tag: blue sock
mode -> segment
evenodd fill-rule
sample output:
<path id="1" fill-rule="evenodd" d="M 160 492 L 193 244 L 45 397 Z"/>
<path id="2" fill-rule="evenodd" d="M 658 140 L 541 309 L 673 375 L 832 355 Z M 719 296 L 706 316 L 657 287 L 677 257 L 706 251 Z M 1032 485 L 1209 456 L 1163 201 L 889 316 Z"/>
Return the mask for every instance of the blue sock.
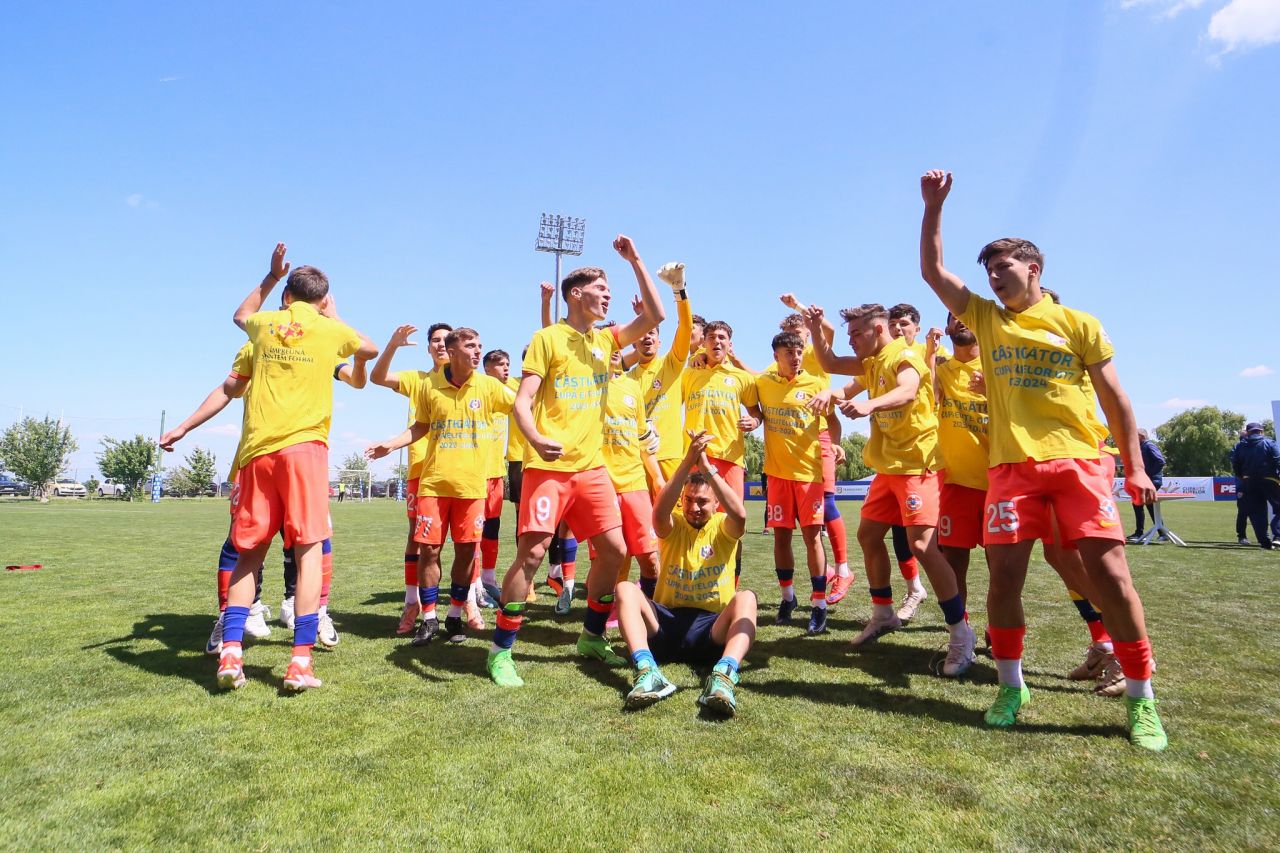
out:
<path id="1" fill-rule="evenodd" d="M 633 664 L 637 670 L 642 670 L 647 668 L 656 666 L 656 660 L 649 649 L 641 649 L 632 653 L 630 657 Z"/>
<path id="2" fill-rule="evenodd" d="M 740 663 L 737 659 L 729 656 L 723 656 L 714 667 L 718 669 L 722 668 L 730 675 L 737 673 L 739 669 Z"/>
<path id="3" fill-rule="evenodd" d="M 834 495 L 833 493 L 824 493 L 824 523 L 833 521 L 841 518 Z"/>
<path id="4" fill-rule="evenodd" d="M 456 584 L 451 583 L 450 588 L 450 605 L 464 606 L 468 595 L 468 585 Z"/>
<path id="5" fill-rule="evenodd" d="M 313 646 L 317 643 L 318 625 L 318 613 L 312 613 L 302 616 L 295 617 L 294 646 Z"/>
<path id="6" fill-rule="evenodd" d="M 953 625 L 959 623 L 964 619 L 965 611 L 965 605 L 961 596 L 958 594 L 944 601 L 940 601 L 939 605 L 944 615 L 944 619 L 948 625 Z"/>
<path id="7" fill-rule="evenodd" d="M 229 537 L 225 540 L 220 552 L 218 566 L 219 571 L 233 571 L 238 561 L 238 553 L 231 541 Z"/>
<path id="8" fill-rule="evenodd" d="M 433 607 L 437 604 L 439 590 L 438 586 L 427 587 L 419 586 L 419 603 L 424 610 L 429 607 Z"/>
<path id="9" fill-rule="evenodd" d="M 652 599 L 656 589 L 657 578 L 653 578 L 641 576 L 639 583 L 640 589 L 645 596 Z"/>
<path id="10" fill-rule="evenodd" d="M 503 605 L 496 616 L 496 624 L 493 636 L 493 644 L 500 649 L 509 650 L 513 645 L 522 623 L 525 606 L 525 602 L 514 602 Z"/>
<path id="11" fill-rule="evenodd" d="M 1073 602 L 1084 621 L 1089 622 L 1098 621 L 1102 619 L 1101 615 L 1087 598 L 1081 598 L 1079 599 L 1073 599 Z"/>
<path id="12" fill-rule="evenodd" d="M 249 612 L 249 608 L 241 606 L 228 606 L 223 612 L 223 621 L 222 636 L 224 642 L 243 642 L 244 628 Z"/>
<path id="13" fill-rule="evenodd" d="M 827 579 L 825 574 L 820 574 L 816 576 L 811 576 L 811 581 L 812 591 L 815 593 L 821 593 L 825 594 L 827 587 Z"/>
<path id="14" fill-rule="evenodd" d="M 570 536 L 563 539 L 563 563 L 576 563 L 576 557 L 578 549 L 578 542 L 574 537 Z"/>

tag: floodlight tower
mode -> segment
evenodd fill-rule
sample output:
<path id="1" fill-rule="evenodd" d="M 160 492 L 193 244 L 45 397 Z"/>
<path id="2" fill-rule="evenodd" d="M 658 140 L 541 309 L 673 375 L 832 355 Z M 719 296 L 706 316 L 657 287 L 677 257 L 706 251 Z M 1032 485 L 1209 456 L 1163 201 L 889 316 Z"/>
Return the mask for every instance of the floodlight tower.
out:
<path id="1" fill-rule="evenodd" d="M 558 322 L 560 318 L 560 299 L 559 289 L 561 278 L 561 256 L 566 255 L 578 256 L 582 254 L 585 235 L 585 219 L 582 218 L 543 213 L 541 217 L 538 235 L 535 245 L 537 251 L 555 253 L 555 272 L 554 285 L 556 289 L 554 319 Z"/>

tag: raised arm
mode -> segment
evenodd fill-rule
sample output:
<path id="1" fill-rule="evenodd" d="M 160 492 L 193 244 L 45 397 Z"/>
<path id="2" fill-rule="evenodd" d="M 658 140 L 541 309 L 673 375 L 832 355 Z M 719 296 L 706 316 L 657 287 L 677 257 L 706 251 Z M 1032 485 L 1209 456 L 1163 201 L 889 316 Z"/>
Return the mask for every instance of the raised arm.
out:
<path id="1" fill-rule="evenodd" d="M 1136 421 L 1129 399 L 1120 384 L 1116 370 L 1109 358 L 1087 367 L 1092 383 L 1124 465 L 1125 477 L 1125 490 L 1130 496 L 1134 504 L 1151 504 L 1156 498 L 1156 490 L 1145 470 L 1138 439 Z"/>
<path id="2" fill-rule="evenodd" d="M 803 316 L 808 311 L 808 307 L 803 303 L 792 293 L 788 292 L 780 295 L 780 301 L 785 305 Z M 829 347 L 833 342 L 835 329 L 832 323 L 824 316 L 822 319 L 822 336 L 826 341 Z"/>
<path id="3" fill-rule="evenodd" d="M 241 330 L 245 329 L 247 318 L 260 310 L 276 284 L 288 275 L 290 264 L 285 261 L 286 247 L 284 243 L 278 243 L 273 252 L 269 271 L 260 284 L 247 295 L 233 315 L 233 321 Z"/>
<path id="4" fill-rule="evenodd" d="M 672 288 L 677 307 L 678 325 L 669 353 L 683 363 L 688 360 L 692 334 L 693 312 L 687 297 L 687 288 L 684 277 L 685 264 L 681 263 L 668 263 L 659 268 L 657 275 Z"/>
<path id="5" fill-rule="evenodd" d="M 952 174 L 941 170 L 932 170 L 921 176 L 921 191 L 924 203 L 920 242 L 920 260 L 922 276 L 949 311 L 959 317 L 967 308 L 970 292 L 961 279 L 944 267 L 941 228 L 941 218 L 943 205 L 952 185 Z"/>
<path id="6" fill-rule="evenodd" d="M 555 298 L 555 285 L 545 281 L 540 283 L 540 297 L 541 301 L 540 314 L 541 328 L 545 328 L 553 325 L 553 301 Z"/>
<path id="7" fill-rule="evenodd" d="M 827 323 L 824 310 L 818 306 L 810 306 L 803 312 L 806 322 L 810 329 L 815 356 L 824 371 L 830 374 L 860 376 L 864 371 L 862 360 L 855 356 L 836 356 L 831 347 L 831 341 L 825 333 L 824 324 Z"/>
<path id="8" fill-rule="evenodd" d="M 398 327 L 393 334 L 375 364 L 369 378 L 373 384 L 388 388 L 394 391 L 399 391 L 399 378 L 397 373 L 390 373 L 389 369 L 397 350 L 404 346 L 417 346 L 417 342 L 410 341 L 409 337 L 417 331 L 417 327 L 411 324 L 406 324 Z"/>
<path id="9" fill-rule="evenodd" d="M 430 429 L 430 424 L 420 421 L 415 422 L 391 439 L 371 446 L 365 450 L 364 454 L 366 458 L 373 460 L 383 458 L 396 450 L 409 445 L 426 436 Z"/>
<path id="10" fill-rule="evenodd" d="M 929 330 L 926 337 L 925 362 L 930 372 L 931 392 L 935 405 L 941 402 L 940 389 L 938 382 L 937 361 L 937 354 L 943 333 L 941 329 L 934 327 Z"/>
<path id="11" fill-rule="evenodd" d="M 619 346 L 624 347 L 633 343 L 664 320 L 665 313 L 656 289 L 631 239 L 620 234 L 614 241 L 614 247 L 621 257 L 630 263 L 637 280 L 642 306 L 642 311 L 639 316 L 617 330 Z"/>
<path id="12" fill-rule="evenodd" d="M 224 409 L 232 399 L 242 396 L 249 380 L 235 375 L 229 375 L 220 385 L 214 388 L 192 414 L 179 425 L 162 436 L 159 443 L 161 448 L 168 452 L 172 452 L 175 444 L 183 438 L 190 431 L 202 425 Z"/>
<path id="13" fill-rule="evenodd" d="M 351 364 L 344 364 L 339 367 L 337 378 L 356 389 L 361 389 L 366 386 L 368 379 L 367 363 L 368 359 L 357 356 Z"/>

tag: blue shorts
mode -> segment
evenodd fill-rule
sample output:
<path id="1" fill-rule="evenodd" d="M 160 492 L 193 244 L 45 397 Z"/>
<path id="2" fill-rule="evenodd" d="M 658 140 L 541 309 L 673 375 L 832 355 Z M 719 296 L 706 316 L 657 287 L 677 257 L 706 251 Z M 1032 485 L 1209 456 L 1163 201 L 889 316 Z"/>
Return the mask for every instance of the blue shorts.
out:
<path id="1" fill-rule="evenodd" d="M 650 650 L 656 659 L 662 662 L 673 661 L 682 661 L 690 663 L 713 663 L 723 656 L 723 645 L 715 643 L 711 636 L 711 630 L 719 614 L 698 608 L 686 607 L 671 609 L 650 601 L 658 622 L 658 632 L 649 638 Z"/>

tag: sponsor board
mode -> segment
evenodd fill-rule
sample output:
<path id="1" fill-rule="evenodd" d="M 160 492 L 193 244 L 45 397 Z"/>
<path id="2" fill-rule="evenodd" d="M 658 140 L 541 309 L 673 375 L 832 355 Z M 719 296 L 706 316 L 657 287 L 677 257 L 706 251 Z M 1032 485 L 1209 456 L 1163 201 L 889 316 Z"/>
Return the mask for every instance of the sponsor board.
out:
<path id="1" fill-rule="evenodd" d="M 851 481 L 836 481 L 835 500 L 865 500 L 870 485 L 871 479 Z M 765 500 L 766 496 L 762 485 L 759 481 L 745 482 L 746 500 Z"/>
<path id="2" fill-rule="evenodd" d="M 1160 494 L 1179 495 L 1190 495 L 1192 500 L 1201 501 L 1209 501 L 1226 499 L 1234 500 L 1234 491 L 1229 498 L 1218 497 L 1218 482 L 1224 478 L 1204 477 L 1166 477 L 1158 491 Z M 1113 495 L 1124 502 L 1130 502 L 1130 498 L 1124 491 L 1125 478 L 1114 478 L 1113 483 Z M 1234 490 L 1234 479 L 1225 478 L 1229 482 Z"/>

